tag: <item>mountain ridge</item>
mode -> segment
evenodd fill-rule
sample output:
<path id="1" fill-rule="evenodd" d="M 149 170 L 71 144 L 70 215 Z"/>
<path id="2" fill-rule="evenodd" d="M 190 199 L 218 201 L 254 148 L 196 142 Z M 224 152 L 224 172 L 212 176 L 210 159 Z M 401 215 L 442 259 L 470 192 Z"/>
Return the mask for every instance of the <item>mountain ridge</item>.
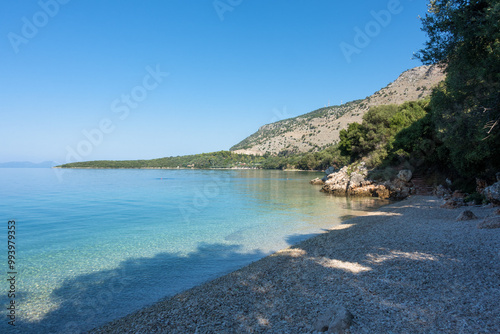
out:
<path id="1" fill-rule="evenodd" d="M 405 71 L 394 81 L 365 99 L 356 100 L 340 105 L 321 108 L 299 116 L 282 120 L 261 126 L 258 131 L 231 147 L 230 151 L 241 154 L 261 155 L 268 154 L 315 152 L 332 145 L 338 141 L 340 130 L 347 128 L 348 124 L 354 122 L 361 123 L 363 115 L 372 107 L 380 105 L 396 104 L 423 99 L 429 96 L 435 86 L 446 78 L 443 69 L 435 65 L 425 65 Z"/>

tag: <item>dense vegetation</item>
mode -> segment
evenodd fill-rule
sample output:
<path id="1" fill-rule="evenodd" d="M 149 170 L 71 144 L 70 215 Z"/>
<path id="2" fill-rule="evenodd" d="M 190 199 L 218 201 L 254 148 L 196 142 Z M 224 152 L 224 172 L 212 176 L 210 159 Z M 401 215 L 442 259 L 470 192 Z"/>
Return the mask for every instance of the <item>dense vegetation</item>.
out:
<path id="1" fill-rule="evenodd" d="M 500 2 L 496 0 L 432 0 L 429 9 L 429 13 L 423 21 L 423 30 L 430 36 L 426 46 L 417 56 L 425 63 L 439 63 L 446 67 L 447 76 L 445 82 L 433 93 L 430 105 L 431 115 L 419 126 L 428 130 L 432 127 L 438 144 L 431 158 L 443 166 L 447 167 L 450 173 L 467 180 L 472 180 L 476 177 L 492 179 L 495 172 L 500 170 L 500 83 Z"/>
<path id="2" fill-rule="evenodd" d="M 238 154 L 227 151 L 221 151 L 217 152 L 164 158 L 148 160 L 136 160 L 114 161 L 105 160 L 101 161 L 77 162 L 59 166 L 65 168 L 178 168 L 219 168 L 242 167 L 259 167 L 265 159 L 262 157 L 250 155 Z"/>

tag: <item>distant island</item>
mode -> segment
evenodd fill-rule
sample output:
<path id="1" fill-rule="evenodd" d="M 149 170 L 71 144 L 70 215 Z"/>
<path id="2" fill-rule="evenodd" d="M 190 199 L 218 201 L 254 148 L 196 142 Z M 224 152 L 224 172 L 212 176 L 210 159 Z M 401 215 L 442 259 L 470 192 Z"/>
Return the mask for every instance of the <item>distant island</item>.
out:
<path id="1" fill-rule="evenodd" d="M 0 168 L 51 168 L 57 165 L 57 163 L 53 161 L 46 161 L 38 163 L 36 163 L 24 161 L 25 162 L 10 162 L 0 163 Z"/>

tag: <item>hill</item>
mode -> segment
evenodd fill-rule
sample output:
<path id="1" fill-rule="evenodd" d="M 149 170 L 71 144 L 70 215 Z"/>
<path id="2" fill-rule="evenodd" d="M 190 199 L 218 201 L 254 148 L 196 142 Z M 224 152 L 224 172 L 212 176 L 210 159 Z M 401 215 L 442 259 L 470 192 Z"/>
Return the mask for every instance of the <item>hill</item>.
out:
<path id="1" fill-rule="evenodd" d="M 363 115 L 373 106 L 396 104 L 423 99 L 429 96 L 433 88 L 440 82 L 444 80 L 445 76 L 441 68 L 427 65 L 408 70 L 401 74 L 396 80 L 367 98 L 350 102 L 342 105 L 322 108 L 303 115 L 269 124 L 263 126 L 255 133 L 229 149 L 235 153 L 261 155 L 268 153 L 275 154 L 282 152 L 294 153 L 315 152 L 338 142 L 340 130 L 347 128 L 348 124 L 355 122 L 361 123 Z"/>

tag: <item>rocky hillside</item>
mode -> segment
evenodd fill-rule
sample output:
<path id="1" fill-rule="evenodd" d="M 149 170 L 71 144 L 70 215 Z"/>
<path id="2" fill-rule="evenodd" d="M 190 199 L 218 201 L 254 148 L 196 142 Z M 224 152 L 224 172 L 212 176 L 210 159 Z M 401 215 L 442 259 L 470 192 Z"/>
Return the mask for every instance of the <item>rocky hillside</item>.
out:
<path id="1" fill-rule="evenodd" d="M 335 106 L 319 109 L 303 115 L 262 126 L 258 131 L 234 146 L 230 150 L 238 153 L 262 155 L 268 152 L 274 154 L 285 151 L 294 152 L 301 152 L 316 151 L 326 147 L 338 141 L 340 130 L 346 128 L 349 123 L 357 122 L 361 123 L 363 115 L 373 106 L 389 104 L 400 104 L 404 102 L 422 99 L 429 95 L 433 87 L 443 80 L 445 76 L 440 68 L 435 66 L 422 66 L 403 72 L 399 78 L 371 96 L 364 99 L 350 102 L 339 106 Z"/>

